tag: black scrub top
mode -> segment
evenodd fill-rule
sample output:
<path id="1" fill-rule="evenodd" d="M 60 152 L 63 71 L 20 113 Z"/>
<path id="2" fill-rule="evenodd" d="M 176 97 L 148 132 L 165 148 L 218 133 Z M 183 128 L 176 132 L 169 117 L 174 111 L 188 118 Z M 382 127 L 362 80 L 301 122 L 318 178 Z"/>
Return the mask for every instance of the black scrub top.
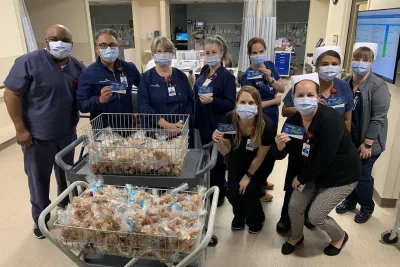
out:
<path id="1" fill-rule="evenodd" d="M 240 145 L 236 150 L 234 147 L 234 143 L 235 135 L 225 135 L 224 138 L 229 139 L 231 142 L 232 149 L 227 155 L 228 177 L 228 181 L 235 181 L 239 182 L 243 177 L 249 169 L 252 162 L 257 155 L 258 149 L 251 150 L 247 149 L 247 144 L 249 139 L 252 139 L 247 136 L 242 136 L 242 141 L 241 139 Z M 267 115 L 263 114 L 263 118 L 265 123 L 265 126 L 262 137 L 262 146 L 270 146 L 274 143 L 276 128 L 273 122 Z M 260 182 L 266 179 L 266 176 L 268 172 L 269 164 L 270 157 L 266 156 L 263 162 L 258 169 L 253 175 L 251 179 L 255 179 Z M 232 112 L 226 115 L 226 123 L 232 123 Z"/>

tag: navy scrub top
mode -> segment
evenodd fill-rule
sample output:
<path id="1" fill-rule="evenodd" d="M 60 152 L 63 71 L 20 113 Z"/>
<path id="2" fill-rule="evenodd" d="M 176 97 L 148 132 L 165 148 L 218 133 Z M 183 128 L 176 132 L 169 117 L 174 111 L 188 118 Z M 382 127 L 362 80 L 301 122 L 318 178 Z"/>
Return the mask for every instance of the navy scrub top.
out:
<path id="1" fill-rule="evenodd" d="M 194 111 L 194 100 L 193 91 L 189 83 L 187 76 L 181 71 L 175 68 L 172 68 L 172 74 L 168 85 L 164 78 L 157 73 L 156 68 L 152 68 L 143 74 L 138 90 L 138 105 L 139 113 L 146 114 L 189 114 L 192 121 L 193 117 Z M 163 118 L 170 123 L 177 123 L 181 119 L 177 116 L 164 116 Z M 175 91 L 171 96 L 168 88 L 173 86 Z M 157 125 L 153 125 L 154 128 Z"/>
<path id="2" fill-rule="evenodd" d="M 322 95 L 320 95 L 321 99 L 325 99 L 329 104 L 330 101 L 330 106 L 340 113 L 343 116 L 345 112 L 352 110 L 354 98 L 353 92 L 348 83 L 336 77 L 335 77 L 333 81 L 333 85 L 330 96 L 326 98 Z M 284 104 L 289 107 L 293 107 L 294 105 L 292 97 L 292 89 L 290 89 L 283 100 Z M 336 93 L 331 93 L 336 90 Z"/>
<path id="3" fill-rule="evenodd" d="M 258 89 L 260 93 L 262 101 L 266 101 L 274 99 L 277 93 L 273 87 L 268 84 L 264 77 L 256 79 L 250 79 L 253 72 L 252 68 L 248 68 L 242 76 L 241 81 L 241 86 L 252 86 Z M 269 117 L 276 125 L 278 125 L 279 117 L 279 109 L 277 104 L 273 106 L 269 107 L 263 109 L 263 113 Z M 271 70 L 271 76 L 276 80 L 280 80 L 280 76 L 273 62 L 271 61 L 267 61 L 263 64 L 267 67 L 266 68 Z"/>
<path id="4" fill-rule="evenodd" d="M 75 131 L 79 118 L 76 96 L 77 85 L 81 71 L 86 67 L 71 55 L 65 67 L 60 67 L 52 58 L 50 54 L 44 49 L 40 49 L 29 53 L 17 58 L 4 83 L 9 89 L 21 94 L 22 109 L 25 126 L 32 136 L 34 138 L 42 140 L 55 140 L 60 139 L 71 134 Z"/>
<path id="5" fill-rule="evenodd" d="M 97 58 L 97 61 L 86 68 L 81 74 L 78 85 L 78 94 L 77 92 L 79 110 L 83 113 L 87 113 L 90 112 L 90 118 L 93 119 L 103 113 L 133 113 L 132 92 L 132 85 L 138 86 L 140 81 L 140 74 L 135 65 L 132 63 L 117 59 L 114 66 L 114 73 L 101 63 L 100 58 Z M 127 80 L 126 94 L 114 93 L 106 103 L 100 104 L 99 99 L 102 87 L 109 86 L 111 82 L 122 83 L 125 76 Z"/>
<path id="6" fill-rule="evenodd" d="M 205 66 L 199 76 L 194 85 L 195 99 L 195 128 L 199 130 L 202 144 L 206 144 L 212 141 L 212 134 L 218 126 L 218 123 L 223 123 L 225 120 L 225 114 L 235 109 L 236 89 L 236 84 L 234 75 L 222 66 L 218 68 L 213 76 L 207 78 L 210 69 L 209 66 Z M 206 87 L 213 92 L 213 102 L 209 104 L 202 104 L 199 97 L 199 90 L 208 79 L 211 81 Z"/>

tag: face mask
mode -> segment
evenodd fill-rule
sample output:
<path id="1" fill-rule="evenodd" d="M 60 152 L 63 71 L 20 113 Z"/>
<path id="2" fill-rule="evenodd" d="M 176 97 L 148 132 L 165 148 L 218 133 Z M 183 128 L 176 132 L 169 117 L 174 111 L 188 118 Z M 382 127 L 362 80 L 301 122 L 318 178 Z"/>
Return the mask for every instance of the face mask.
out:
<path id="1" fill-rule="evenodd" d="M 321 66 L 319 69 L 319 78 L 325 81 L 331 81 L 338 75 L 339 71 L 339 66 L 333 66 L 329 65 L 331 66 Z"/>
<path id="2" fill-rule="evenodd" d="M 254 105 L 238 105 L 236 109 L 236 112 L 240 118 L 245 119 L 250 119 L 257 115 L 258 113 L 258 107 Z"/>
<path id="3" fill-rule="evenodd" d="M 370 63 L 361 61 L 352 61 L 352 69 L 353 73 L 354 73 L 358 76 L 363 77 L 369 72 L 371 67 Z"/>
<path id="4" fill-rule="evenodd" d="M 221 62 L 221 57 L 218 55 L 214 56 L 206 56 L 204 60 L 205 63 L 211 67 L 213 67 L 217 65 L 217 64 Z"/>
<path id="5" fill-rule="evenodd" d="M 172 54 L 166 53 L 168 54 L 154 54 L 154 60 L 155 64 L 156 64 L 162 67 L 166 67 L 170 65 L 171 65 L 172 61 Z"/>
<path id="6" fill-rule="evenodd" d="M 303 98 L 295 98 L 294 101 L 294 106 L 298 112 L 302 115 L 310 115 L 315 109 L 317 105 L 317 98 L 301 97 Z"/>
<path id="7" fill-rule="evenodd" d="M 263 64 L 266 60 L 266 54 L 259 54 L 261 55 L 256 55 L 250 56 L 250 60 L 252 64 L 259 66 Z"/>
<path id="8" fill-rule="evenodd" d="M 101 58 L 107 63 L 112 63 L 117 59 L 119 55 L 119 51 L 118 47 L 113 48 L 109 47 L 106 49 L 101 49 L 100 52 Z"/>
<path id="9" fill-rule="evenodd" d="M 50 41 L 49 44 L 50 51 L 49 51 L 55 58 L 60 59 L 64 59 L 70 56 L 70 55 L 72 51 L 72 44 L 60 41 Z"/>

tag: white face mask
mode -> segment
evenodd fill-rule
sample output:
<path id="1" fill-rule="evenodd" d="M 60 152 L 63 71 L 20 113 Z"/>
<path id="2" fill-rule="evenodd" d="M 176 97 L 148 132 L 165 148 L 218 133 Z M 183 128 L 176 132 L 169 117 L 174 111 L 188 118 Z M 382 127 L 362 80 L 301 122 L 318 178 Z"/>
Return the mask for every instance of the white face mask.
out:
<path id="1" fill-rule="evenodd" d="M 236 109 L 236 112 L 240 118 L 245 119 L 250 119 L 254 117 L 258 114 L 258 107 L 254 105 L 247 105 L 239 104 Z"/>
<path id="2" fill-rule="evenodd" d="M 295 98 L 294 101 L 294 107 L 298 110 L 301 115 L 310 115 L 315 109 L 318 103 L 317 98 L 302 97 L 300 98 Z"/>
<path id="3" fill-rule="evenodd" d="M 72 51 L 72 45 L 73 44 L 60 41 L 50 41 L 49 44 L 49 51 L 55 58 L 60 59 L 64 59 L 70 56 Z"/>

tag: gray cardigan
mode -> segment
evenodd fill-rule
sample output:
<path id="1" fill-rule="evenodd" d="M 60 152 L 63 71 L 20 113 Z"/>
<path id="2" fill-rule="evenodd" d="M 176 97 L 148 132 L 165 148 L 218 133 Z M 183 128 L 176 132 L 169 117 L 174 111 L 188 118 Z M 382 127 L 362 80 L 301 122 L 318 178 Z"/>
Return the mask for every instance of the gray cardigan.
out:
<path id="1" fill-rule="evenodd" d="M 389 90 L 385 81 L 374 74 L 370 73 L 365 81 L 360 85 L 358 89 L 361 93 L 363 98 L 363 110 L 361 126 L 361 142 L 366 138 L 373 140 L 375 140 L 372 147 L 372 155 L 377 155 L 381 153 L 385 150 L 387 137 L 388 123 L 387 115 L 390 105 L 391 96 Z M 351 76 L 344 78 L 345 81 L 350 82 L 352 77 L 353 76 Z"/>

